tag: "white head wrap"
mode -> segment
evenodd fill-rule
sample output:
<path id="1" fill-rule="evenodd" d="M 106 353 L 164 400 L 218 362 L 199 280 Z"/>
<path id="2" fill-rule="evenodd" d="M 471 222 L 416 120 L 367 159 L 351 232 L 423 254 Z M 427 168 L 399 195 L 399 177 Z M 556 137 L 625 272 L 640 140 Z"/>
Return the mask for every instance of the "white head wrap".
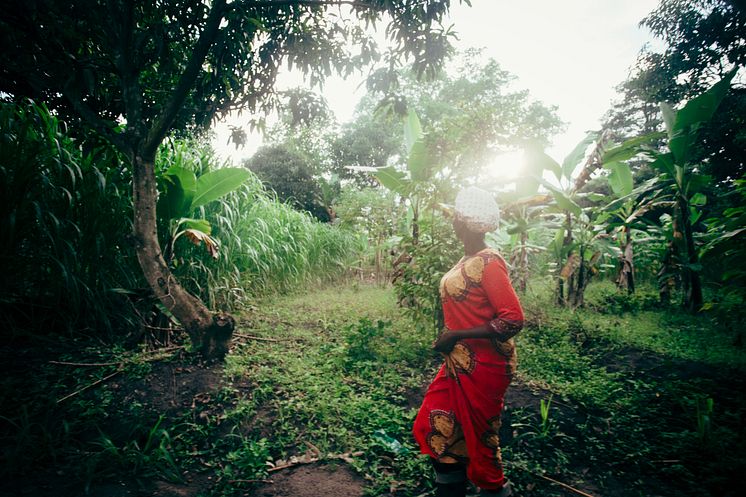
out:
<path id="1" fill-rule="evenodd" d="M 485 233 L 493 231 L 497 229 L 499 221 L 499 208 L 492 195 L 485 191 L 476 187 L 468 187 L 461 190 L 456 197 L 454 209 L 456 218 L 463 222 L 470 231 L 481 233 Z"/>

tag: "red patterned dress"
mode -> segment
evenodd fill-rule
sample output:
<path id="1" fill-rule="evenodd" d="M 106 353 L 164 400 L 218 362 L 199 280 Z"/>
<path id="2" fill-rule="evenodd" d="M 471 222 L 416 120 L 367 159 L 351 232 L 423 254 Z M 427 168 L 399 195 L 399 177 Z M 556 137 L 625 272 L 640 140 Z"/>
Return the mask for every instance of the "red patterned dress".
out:
<path id="1" fill-rule="evenodd" d="M 487 248 L 473 255 L 462 258 L 441 280 L 440 287 L 446 326 L 449 330 L 469 329 L 489 323 L 496 332 L 494 338 L 473 338 L 459 340 L 451 351 L 428 389 L 414 424 L 413 432 L 422 452 L 442 463 L 466 463 L 468 479 L 481 488 L 500 489 L 505 481 L 502 465 L 498 434 L 504 394 L 510 383 L 516 366 L 516 353 L 513 339 L 500 341 L 500 331 L 504 330 L 512 337 L 523 325 L 523 311 L 510 282 L 505 262 L 496 250 Z"/>

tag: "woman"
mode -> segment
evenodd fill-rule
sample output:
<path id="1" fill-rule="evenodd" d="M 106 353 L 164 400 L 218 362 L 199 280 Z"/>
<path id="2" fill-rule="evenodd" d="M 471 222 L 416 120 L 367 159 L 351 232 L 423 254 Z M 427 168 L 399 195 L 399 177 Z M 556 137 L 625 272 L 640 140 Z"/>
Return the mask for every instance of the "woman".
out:
<path id="1" fill-rule="evenodd" d="M 513 338 L 523 327 L 523 311 L 510 282 L 505 262 L 495 250 L 487 248 L 484 239 L 485 233 L 496 230 L 499 216 L 498 208 L 491 195 L 480 189 L 472 187 L 461 191 L 456 198 L 453 224 L 455 232 L 464 245 L 465 256 L 442 278 L 440 286 L 446 329 L 433 344 L 433 348 L 445 356 L 444 364 L 428 389 L 414 424 L 413 431 L 423 453 L 430 455 L 436 474 L 436 497 L 465 496 L 467 478 L 480 488 L 480 495 L 506 497 L 513 494 L 503 472 L 498 436 L 504 395 L 516 367 L 516 356 Z"/>

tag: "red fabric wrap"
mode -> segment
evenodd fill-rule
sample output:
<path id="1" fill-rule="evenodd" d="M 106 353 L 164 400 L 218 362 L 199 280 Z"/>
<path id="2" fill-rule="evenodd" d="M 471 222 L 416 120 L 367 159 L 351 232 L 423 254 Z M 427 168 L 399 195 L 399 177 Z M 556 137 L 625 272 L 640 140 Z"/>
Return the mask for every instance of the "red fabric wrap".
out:
<path id="1" fill-rule="evenodd" d="M 505 481 L 501 459 L 498 434 L 504 395 L 510 383 L 516 364 L 515 346 L 511 337 L 519 330 L 523 323 L 523 311 L 510 282 L 505 262 L 497 252 L 491 249 L 485 249 L 470 257 L 463 258 L 441 280 L 441 293 L 446 327 L 451 330 L 468 329 L 499 320 L 490 327 L 495 331 L 495 338 L 467 339 L 459 340 L 429 387 L 414 423 L 413 432 L 422 452 L 443 463 L 466 463 L 468 478 L 479 487 L 487 489 L 500 489 Z"/>

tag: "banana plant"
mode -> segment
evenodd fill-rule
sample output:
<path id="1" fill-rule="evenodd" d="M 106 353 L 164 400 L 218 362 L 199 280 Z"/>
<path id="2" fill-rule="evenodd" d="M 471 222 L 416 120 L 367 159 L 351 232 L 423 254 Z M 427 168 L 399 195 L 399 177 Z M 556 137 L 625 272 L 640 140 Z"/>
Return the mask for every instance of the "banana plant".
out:
<path id="1" fill-rule="evenodd" d="M 669 208 L 672 204 L 661 191 L 659 187 L 660 178 L 654 177 L 634 189 L 630 189 L 631 183 L 619 188 L 612 187 L 613 192 L 621 196 L 612 201 L 603 208 L 603 214 L 598 218 L 598 222 L 606 225 L 608 232 L 616 233 L 620 246 L 620 262 L 616 283 L 620 289 L 626 289 L 630 295 L 635 292 L 634 258 L 634 232 L 649 234 L 650 224 L 643 216 L 651 210 L 661 208 Z M 615 185 L 610 174 L 609 183 Z"/>
<path id="2" fill-rule="evenodd" d="M 195 217 L 195 213 L 203 207 L 238 189 L 250 176 L 251 172 L 242 168 L 222 168 L 210 171 L 197 177 L 195 172 L 179 165 L 174 164 L 165 171 L 160 178 L 160 193 L 156 210 L 161 221 L 168 224 L 168 237 L 165 248 L 166 261 L 171 262 L 173 258 L 175 242 L 181 237 L 185 237 L 197 246 L 204 245 L 209 254 L 214 258 L 218 258 L 219 242 L 211 235 L 212 227 L 204 217 Z"/>
<path id="3" fill-rule="evenodd" d="M 735 75 L 735 69 L 702 94 L 686 103 L 681 109 L 677 110 L 666 103 L 661 103 L 660 107 L 665 123 L 667 135 L 667 151 L 650 150 L 646 152 L 652 160 L 650 166 L 659 171 L 666 180 L 672 193 L 673 202 L 673 211 L 674 247 L 681 261 L 681 279 L 683 294 L 683 306 L 692 312 L 698 312 L 703 306 L 702 286 L 699 274 L 701 270 L 699 254 L 694 235 L 695 225 L 702 215 L 702 208 L 706 203 L 705 187 L 710 183 L 711 178 L 697 171 L 695 160 L 695 147 L 697 143 L 699 131 L 712 117 L 725 96 Z"/>
<path id="4" fill-rule="evenodd" d="M 427 147 L 425 137 L 418 117 L 415 111 L 410 109 L 404 123 L 404 142 L 406 154 L 406 170 L 402 171 L 392 166 L 372 169 L 374 177 L 385 187 L 409 201 L 413 244 L 417 245 L 420 233 L 420 215 L 425 199 L 432 195 L 433 185 L 433 159 Z"/>
<path id="5" fill-rule="evenodd" d="M 591 226 L 591 219 L 579 204 L 581 198 L 587 196 L 580 191 L 590 177 L 590 171 L 599 167 L 602 142 L 606 139 L 594 131 L 587 135 L 560 164 L 539 148 L 529 148 L 526 153 L 528 166 L 534 173 L 546 170 L 554 174 L 557 183 L 552 183 L 537 174 L 533 174 L 534 185 L 526 184 L 526 186 L 541 185 L 550 193 L 545 197 L 549 211 L 554 213 L 553 221 L 548 225 L 556 230 L 555 237 L 548 248 L 556 259 L 556 300 L 558 304 L 575 306 L 582 302 L 582 293 L 588 281 L 591 261 L 594 265 L 600 257 L 586 252 L 594 236 L 588 237 L 585 228 Z M 573 173 L 585 158 L 589 145 L 596 143 L 579 176 L 574 181 Z M 576 241 L 578 234 L 582 240 Z"/>
<path id="6" fill-rule="evenodd" d="M 599 194 L 585 193 L 581 191 L 595 171 L 601 168 L 608 170 L 607 180 L 615 196 L 624 197 L 631 194 L 634 186 L 631 169 L 626 161 L 639 154 L 642 146 L 659 137 L 659 133 L 647 134 L 619 144 L 611 142 L 608 132 L 590 132 L 560 164 L 540 150 L 532 150 L 529 155 L 530 162 L 554 173 L 558 183 L 553 184 L 541 178 L 535 178 L 549 193 L 556 213 L 555 220 L 556 236 L 548 248 L 555 256 L 557 267 L 556 299 L 558 304 L 576 307 L 583 303 L 585 289 L 592 274 L 597 272 L 602 255 L 616 253 L 605 231 L 599 229 L 600 219 L 605 217 L 602 211 L 591 206 L 583 208 L 580 204 L 601 200 Z M 585 159 L 584 164 L 576 177 L 574 173 Z"/>

